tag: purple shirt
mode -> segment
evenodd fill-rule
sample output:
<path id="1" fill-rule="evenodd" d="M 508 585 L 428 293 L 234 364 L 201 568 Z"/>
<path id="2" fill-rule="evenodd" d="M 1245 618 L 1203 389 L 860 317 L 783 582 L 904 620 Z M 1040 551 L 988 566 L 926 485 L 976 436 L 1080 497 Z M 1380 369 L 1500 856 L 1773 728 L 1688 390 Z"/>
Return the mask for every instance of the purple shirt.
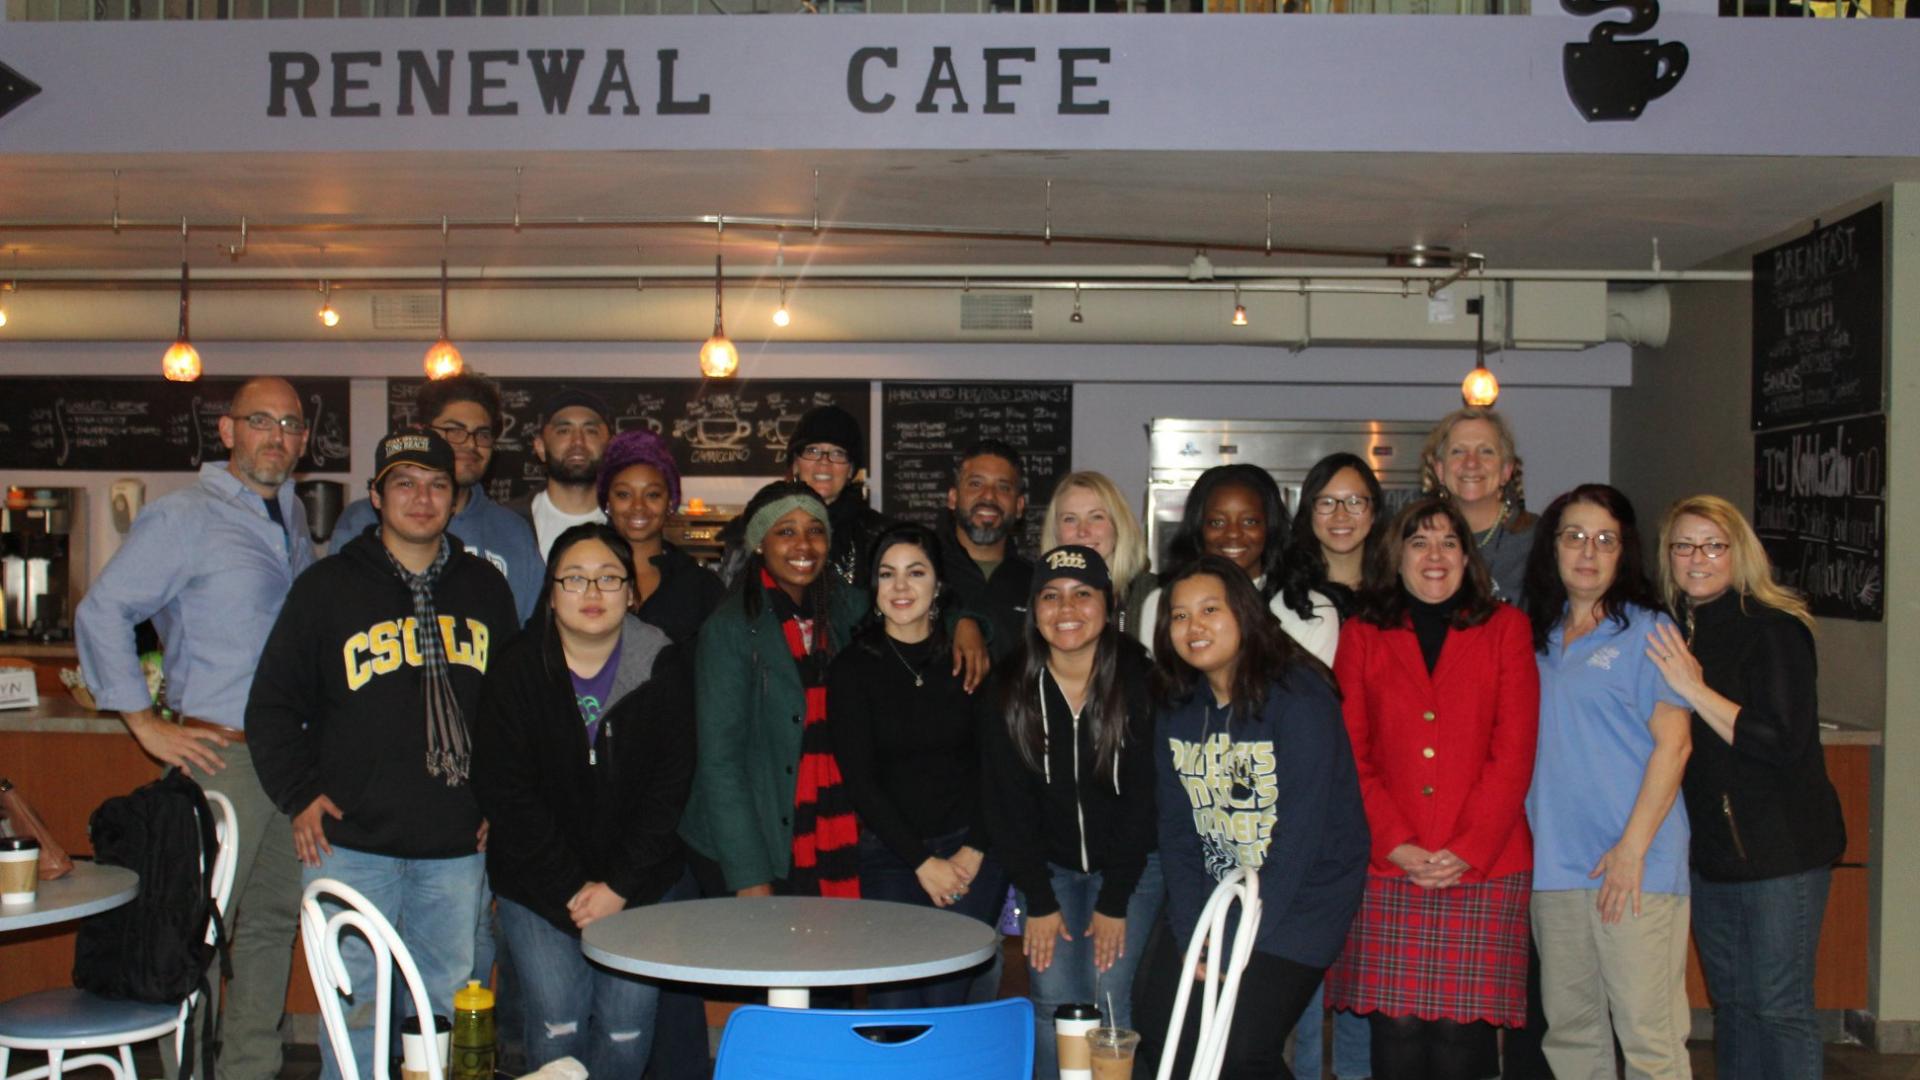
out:
<path id="1" fill-rule="evenodd" d="M 576 697 L 576 702 L 587 729 L 587 738 L 590 749 L 596 741 L 601 715 L 604 708 L 611 704 L 609 700 L 621 655 L 621 643 L 616 639 L 615 647 L 600 670 L 592 676 L 586 678 L 569 671 Z"/>

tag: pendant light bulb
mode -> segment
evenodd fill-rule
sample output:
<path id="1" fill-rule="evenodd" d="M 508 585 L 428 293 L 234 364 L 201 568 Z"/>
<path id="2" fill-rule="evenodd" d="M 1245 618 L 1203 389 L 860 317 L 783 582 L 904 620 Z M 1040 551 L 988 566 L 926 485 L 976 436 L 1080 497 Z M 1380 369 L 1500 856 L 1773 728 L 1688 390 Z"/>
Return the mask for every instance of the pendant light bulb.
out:
<path id="1" fill-rule="evenodd" d="M 1496 403 L 1500 390 L 1499 382 L 1491 371 L 1482 364 L 1473 369 L 1463 381 L 1461 388 L 1463 400 L 1466 405 L 1474 407 L 1491 407 Z"/>
<path id="2" fill-rule="evenodd" d="M 722 257 L 716 254 L 715 295 L 715 318 L 712 336 L 703 344 L 699 354 L 700 369 L 704 378 L 730 378 L 738 368 L 739 359 L 738 350 L 725 333 L 723 319 Z"/>
<path id="3" fill-rule="evenodd" d="M 164 354 L 162 364 L 164 377 L 169 381 L 182 382 L 192 382 L 199 379 L 203 370 L 201 357 L 190 341 L 189 328 L 190 295 L 189 291 L 188 264 L 183 260 L 181 274 L 180 311 L 177 338 Z"/>
<path id="4" fill-rule="evenodd" d="M 341 315 L 331 302 L 330 293 L 330 287 L 327 282 L 322 282 L 321 287 L 323 302 L 322 306 L 318 309 L 317 316 L 321 323 L 328 328 L 335 328 L 341 322 Z"/>
<path id="5" fill-rule="evenodd" d="M 772 315 L 772 321 L 776 327 L 785 328 L 791 324 L 791 314 L 788 308 L 786 298 L 786 283 L 782 279 L 780 286 L 779 303 Z"/>
<path id="6" fill-rule="evenodd" d="M 3 305 L 0 305 L 0 328 L 4 328 L 7 324 L 8 319 L 6 311 Z"/>
<path id="7" fill-rule="evenodd" d="M 448 334 L 447 285 L 447 262 L 443 259 L 441 263 L 441 277 L 440 334 L 438 340 L 427 350 L 424 360 L 424 366 L 427 377 L 431 380 L 442 380 L 459 375 L 464 369 L 464 361 L 459 351 L 451 342 Z"/>
<path id="8" fill-rule="evenodd" d="M 1239 288 L 1236 286 L 1234 293 L 1235 303 L 1231 323 L 1234 327 L 1243 327 L 1250 324 L 1245 306 L 1241 301 Z"/>
<path id="9" fill-rule="evenodd" d="M 1076 324 L 1084 323 L 1084 316 L 1081 304 L 1081 292 L 1080 287 L 1077 282 L 1074 288 L 1073 305 L 1070 317 L 1070 322 Z"/>

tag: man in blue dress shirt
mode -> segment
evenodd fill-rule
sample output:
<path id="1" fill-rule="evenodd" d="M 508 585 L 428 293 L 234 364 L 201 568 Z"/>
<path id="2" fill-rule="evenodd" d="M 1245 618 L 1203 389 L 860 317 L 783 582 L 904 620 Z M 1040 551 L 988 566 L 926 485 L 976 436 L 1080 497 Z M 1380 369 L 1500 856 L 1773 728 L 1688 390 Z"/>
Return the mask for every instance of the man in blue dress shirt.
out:
<path id="1" fill-rule="evenodd" d="M 308 440 L 299 394 L 282 378 L 257 378 L 241 387 L 218 428 L 230 460 L 202 464 L 198 484 L 153 501 L 138 518 L 75 612 L 78 653 L 86 679 L 101 709 L 120 711 L 129 730 L 149 756 L 198 776 L 206 790 L 222 792 L 234 803 L 239 826 L 239 849 L 230 909 L 232 979 L 225 1004 L 224 1049 L 217 1070 L 218 1080 L 271 1080 L 281 1068 L 281 1020 L 301 889 L 288 816 L 277 811 L 260 784 L 245 743 L 244 712 L 260 653 L 296 576 L 314 562 L 303 508 L 287 482 Z M 150 618 L 164 641 L 166 701 L 181 722 L 172 723 L 156 714 L 134 645 L 134 627 Z"/>

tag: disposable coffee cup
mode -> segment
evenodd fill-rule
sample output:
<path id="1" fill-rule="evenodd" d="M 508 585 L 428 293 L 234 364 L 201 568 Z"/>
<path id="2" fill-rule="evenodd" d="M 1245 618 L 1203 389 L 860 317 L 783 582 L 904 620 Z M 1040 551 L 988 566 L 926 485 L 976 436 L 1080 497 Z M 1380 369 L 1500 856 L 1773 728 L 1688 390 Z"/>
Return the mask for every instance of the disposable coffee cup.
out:
<path id="1" fill-rule="evenodd" d="M 1141 1037 L 1139 1033 L 1129 1029 L 1110 1027 L 1096 1027 L 1086 1035 L 1091 1062 L 1091 1073 L 1093 1080 L 1131 1080 L 1135 1057 Z"/>
<path id="2" fill-rule="evenodd" d="M 402 1080 L 429 1080 L 426 1048 L 420 1018 L 415 1016 L 406 1018 L 402 1026 Z M 443 1075 L 450 1073 L 451 1035 L 451 1022 L 449 1018 L 437 1015 L 431 1017 L 435 1029 L 439 1064 Z"/>
<path id="3" fill-rule="evenodd" d="M 1092 1064 L 1086 1035 L 1101 1025 L 1101 1012 L 1097 1006 L 1089 1003 L 1071 1003 L 1058 1006 L 1054 1015 L 1060 1080 L 1093 1080 Z"/>
<path id="4" fill-rule="evenodd" d="M 34 902 L 37 894 L 38 870 L 40 846 L 37 840 L 31 837 L 0 837 L 0 905 L 26 905 Z"/>

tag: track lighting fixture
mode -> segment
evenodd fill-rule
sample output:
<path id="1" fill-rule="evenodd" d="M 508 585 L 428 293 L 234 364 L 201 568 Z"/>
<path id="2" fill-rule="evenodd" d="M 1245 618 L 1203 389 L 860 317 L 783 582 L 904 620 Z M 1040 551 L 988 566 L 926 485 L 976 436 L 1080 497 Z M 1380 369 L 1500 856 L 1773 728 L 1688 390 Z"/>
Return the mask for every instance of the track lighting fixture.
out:
<path id="1" fill-rule="evenodd" d="M 790 325 L 791 319 L 791 314 L 788 308 L 786 298 L 786 284 L 783 279 L 780 283 L 780 290 L 779 303 L 772 315 L 772 320 L 776 327 L 784 328 Z"/>
<path id="2" fill-rule="evenodd" d="M 336 327 L 341 320 L 340 312 L 332 305 L 330 297 L 331 291 L 329 282 L 322 281 L 320 286 L 323 302 L 317 313 L 318 320 L 326 327 L 331 328 Z"/>
<path id="3" fill-rule="evenodd" d="M 1476 366 L 1460 384 L 1464 404 L 1474 407 L 1492 407 L 1497 401 L 1500 391 L 1498 379 L 1485 365 L 1486 352 L 1484 334 L 1485 296 L 1468 300 L 1469 309 L 1476 315 Z"/>
<path id="4" fill-rule="evenodd" d="M 178 331 L 176 339 L 163 356 L 163 375 L 168 380 L 178 382 L 192 382 L 199 379 L 203 369 L 200 355 L 189 340 L 189 320 L 190 300 L 188 263 L 183 260 L 181 267 L 181 280 Z"/>
<path id="5" fill-rule="evenodd" d="M 1084 316 L 1082 311 L 1080 286 L 1077 282 L 1074 288 L 1073 306 L 1069 321 L 1076 324 L 1084 323 Z"/>
<path id="6" fill-rule="evenodd" d="M 1249 325 L 1249 321 L 1246 309 L 1241 301 L 1240 290 L 1237 285 L 1234 290 L 1234 306 L 1231 324 L 1236 327 L 1243 327 Z"/>

